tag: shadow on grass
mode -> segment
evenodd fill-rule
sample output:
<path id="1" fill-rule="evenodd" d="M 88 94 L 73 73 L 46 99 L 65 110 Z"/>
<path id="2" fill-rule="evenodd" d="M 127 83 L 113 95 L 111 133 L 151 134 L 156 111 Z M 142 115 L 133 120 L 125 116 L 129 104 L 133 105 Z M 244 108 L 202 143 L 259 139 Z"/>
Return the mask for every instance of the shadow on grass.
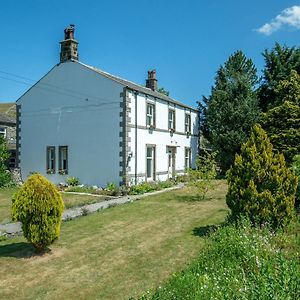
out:
<path id="1" fill-rule="evenodd" d="M 43 252 L 39 253 L 36 253 L 36 249 L 34 248 L 32 244 L 24 242 L 20 242 L 18 243 L 9 244 L 1 246 L 0 247 L 0 257 L 4 257 L 25 258 L 30 258 L 36 256 L 41 256 L 51 251 L 48 247 Z"/>
<path id="2" fill-rule="evenodd" d="M 204 202 L 209 201 L 213 198 L 206 196 L 204 197 L 200 195 L 176 195 L 175 198 L 177 201 L 182 202 Z"/>
<path id="3" fill-rule="evenodd" d="M 203 226 L 194 228 L 193 231 L 193 235 L 196 236 L 202 237 L 206 237 L 210 235 L 216 231 L 220 226 L 221 225 L 206 225 L 208 226 Z"/>

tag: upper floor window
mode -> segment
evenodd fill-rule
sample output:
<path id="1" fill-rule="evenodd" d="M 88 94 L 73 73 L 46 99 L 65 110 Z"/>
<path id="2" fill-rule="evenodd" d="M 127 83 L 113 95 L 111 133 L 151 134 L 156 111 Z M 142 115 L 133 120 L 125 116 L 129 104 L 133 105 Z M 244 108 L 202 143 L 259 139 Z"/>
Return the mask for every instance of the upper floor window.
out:
<path id="1" fill-rule="evenodd" d="M 174 130 L 175 132 L 175 110 L 171 109 L 169 109 L 168 118 L 168 129 L 170 130 Z"/>
<path id="2" fill-rule="evenodd" d="M 55 165 L 56 161 L 55 152 L 55 147 L 53 146 L 48 146 L 46 149 L 46 171 L 48 174 L 52 174 L 55 173 Z"/>
<path id="3" fill-rule="evenodd" d="M 4 127 L 0 127 L 0 135 L 4 138 L 6 138 L 6 128 Z"/>
<path id="4" fill-rule="evenodd" d="M 185 116 L 185 132 L 187 133 L 191 133 L 191 115 L 186 113 Z"/>
<path id="5" fill-rule="evenodd" d="M 146 112 L 146 124 L 148 127 L 153 126 L 154 128 L 155 124 L 155 105 L 150 103 L 147 103 Z"/>
<path id="6" fill-rule="evenodd" d="M 59 146 L 59 173 L 62 174 L 68 174 L 68 146 Z"/>

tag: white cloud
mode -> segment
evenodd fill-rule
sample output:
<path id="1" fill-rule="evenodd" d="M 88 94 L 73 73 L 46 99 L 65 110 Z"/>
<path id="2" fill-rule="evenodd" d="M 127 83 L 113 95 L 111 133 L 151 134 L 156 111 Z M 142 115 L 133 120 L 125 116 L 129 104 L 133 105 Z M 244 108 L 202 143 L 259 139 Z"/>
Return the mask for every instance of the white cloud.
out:
<path id="1" fill-rule="evenodd" d="M 266 35 L 270 35 L 284 26 L 288 26 L 293 27 L 297 29 L 300 29 L 300 5 L 296 6 L 293 6 L 285 9 L 278 15 L 268 23 L 265 24 L 257 30 L 258 32 Z"/>

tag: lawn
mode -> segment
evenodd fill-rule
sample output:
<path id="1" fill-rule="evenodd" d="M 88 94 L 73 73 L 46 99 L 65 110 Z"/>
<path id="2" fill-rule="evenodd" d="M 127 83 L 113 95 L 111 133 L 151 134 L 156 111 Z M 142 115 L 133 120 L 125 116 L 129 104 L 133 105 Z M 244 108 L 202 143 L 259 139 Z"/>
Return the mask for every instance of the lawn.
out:
<path id="1" fill-rule="evenodd" d="M 224 200 L 226 189 L 226 183 L 218 180 L 215 184 L 215 189 L 208 194 L 208 199 L 201 201 L 197 201 L 195 189 L 187 188 L 147 197 L 142 200 L 104 210 L 94 214 L 69 221 L 62 224 L 60 239 L 51 246 L 51 251 L 43 256 L 33 256 L 33 248 L 21 237 L 11 239 L 0 242 L 0 299 L 126 299 L 139 296 L 147 290 L 152 289 L 162 284 L 169 278 L 171 274 L 182 269 L 197 256 L 204 243 L 200 233 L 208 225 L 222 223 L 227 213 L 227 208 Z"/>
<path id="2" fill-rule="evenodd" d="M 18 188 L 15 187 L 11 188 L 4 188 L 0 189 L 0 224 L 4 224 L 10 222 L 11 220 L 11 202 L 12 196 L 16 191 L 17 193 L 17 189 Z M 81 195 L 62 193 L 63 201 L 64 199 L 65 208 L 70 208 L 76 206 L 80 206 L 97 202 L 106 200 L 108 196 L 97 196 Z"/>

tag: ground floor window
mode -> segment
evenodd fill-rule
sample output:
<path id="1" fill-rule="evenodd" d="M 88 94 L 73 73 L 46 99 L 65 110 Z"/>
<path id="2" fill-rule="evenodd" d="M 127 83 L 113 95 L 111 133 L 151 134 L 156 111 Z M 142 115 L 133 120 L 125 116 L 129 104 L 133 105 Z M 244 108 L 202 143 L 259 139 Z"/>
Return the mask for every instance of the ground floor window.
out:
<path id="1" fill-rule="evenodd" d="M 155 178 L 155 146 L 151 145 L 146 147 L 146 175 L 147 179 L 154 180 Z"/>
<path id="2" fill-rule="evenodd" d="M 6 138 L 6 128 L 2 127 L 0 127 L 0 135 L 4 138 Z"/>
<path id="3" fill-rule="evenodd" d="M 48 174 L 52 174 L 55 173 L 55 160 L 56 162 L 55 155 L 55 147 L 53 146 L 48 146 L 46 149 L 46 169 L 48 170 L 46 170 Z"/>
<path id="4" fill-rule="evenodd" d="M 68 146 L 59 146 L 59 173 L 62 174 L 68 174 Z"/>
<path id="5" fill-rule="evenodd" d="M 187 169 L 191 167 L 191 149 L 189 147 L 185 147 L 185 169 Z"/>

